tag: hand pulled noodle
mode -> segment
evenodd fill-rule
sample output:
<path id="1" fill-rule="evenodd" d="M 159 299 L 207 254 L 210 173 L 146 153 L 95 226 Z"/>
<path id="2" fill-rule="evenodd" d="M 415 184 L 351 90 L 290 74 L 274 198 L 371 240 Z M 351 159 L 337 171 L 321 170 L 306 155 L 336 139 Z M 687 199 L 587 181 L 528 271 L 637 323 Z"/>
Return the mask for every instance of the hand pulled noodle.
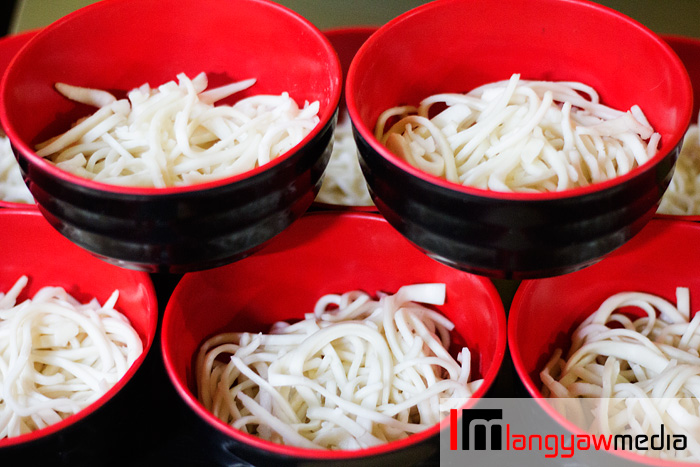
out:
<path id="1" fill-rule="evenodd" d="M 700 128 L 699 124 L 692 124 L 689 128 L 685 136 L 670 185 L 662 198 L 657 212 L 670 215 L 700 215 Z"/>
<path id="2" fill-rule="evenodd" d="M 6 294 L 0 293 L 0 439 L 17 436 L 52 425 L 85 408 L 99 398 L 119 381 L 143 351 L 142 341 L 125 316 L 114 308 L 119 294 L 116 290 L 102 306 L 94 299 L 87 303 L 81 303 L 60 287 L 45 287 L 37 291 L 32 298 L 16 303 L 18 297 L 29 280 L 23 275 Z"/>
<path id="3" fill-rule="evenodd" d="M 372 206 L 373 204 L 368 188 L 360 167 L 357 152 L 357 147 L 354 141 L 351 122 L 349 117 L 346 113 L 339 118 L 334 134 L 334 143 L 332 153 L 325 171 L 322 184 L 316 200 L 323 203 L 347 206 Z"/>
<path id="4" fill-rule="evenodd" d="M 677 287 L 677 306 L 656 295 L 639 292 L 623 292 L 615 294 L 604 301 L 597 310 L 580 324 L 571 337 L 571 347 L 565 357 L 561 348 L 557 349 L 540 374 L 543 396 L 553 398 L 594 398 L 593 404 L 582 406 L 590 409 L 592 419 L 568 408 L 571 421 L 587 420 L 579 425 L 596 434 L 623 434 L 656 436 L 662 422 L 669 437 L 678 434 L 687 436 L 687 450 L 647 450 L 638 452 L 649 456 L 699 461 L 700 457 L 700 326 L 700 312 L 690 318 L 689 289 Z"/>
<path id="5" fill-rule="evenodd" d="M 638 105 L 625 112 L 613 109 L 600 103 L 597 91 L 583 83 L 521 80 L 519 74 L 513 74 L 510 80 L 491 83 L 479 87 L 466 94 L 437 94 L 424 99 L 419 106 L 401 106 L 386 110 L 378 117 L 374 135 L 391 151 L 425 172 L 462 185 L 497 191 L 542 192 L 560 191 L 588 185 L 617 177 L 648 161 L 657 151 L 660 135 L 655 133 Z M 435 104 L 444 109 L 431 118 L 431 109 Z M 386 124 L 396 119 L 395 123 L 388 128 Z"/>
<path id="6" fill-rule="evenodd" d="M 448 353 L 452 323 L 439 313 L 419 303 L 442 305 L 445 298 L 445 284 L 418 284 L 403 287 L 394 295 L 380 294 L 378 301 L 361 291 L 352 291 L 339 295 L 325 295 L 318 300 L 313 313 L 306 314 L 303 320 L 292 324 L 284 322 L 275 323 L 269 333 L 225 333 L 210 338 L 201 346 L 196 362 L 197 391 L 200 402 L 218 418 L 235 428 L 273 442 L 307 448 L 358 449 L 401 439 L 440 423 L 440 397 L 469 398 L 484 380 L 470 381 L 470 351 L 464 346 L 456 360 Z"/>
<path id="7" fill-rule="evenodd" d="M 12 150 L 9 138 L 0 131 L 0 200 L 11 202 L 30 204 L 35 202 L 25 183 L 22 176 L 19 165 L 16 160 Z"/>
<path id="8" fill-rule="evenodd" d="M 255 79 L 244 80 L 209 90 L 205 72 L 191 79 L 183 73 L 177 75 L 178 82 L 171 81 L 152 89 L 147 83 L 129 92 L 127 98 L 118 100 L 106 91 L 77 87 L 62 83 L 56 83 L 56 89 L 70 99 L 98 107 L 95 113 L 75 123 L 70 130 L 37 146 L 37 154 L 53 162 L 60 168 L 85 178 L 109 184 L 149 187 L 165 187 L 195 184 L 237 175 L 266 164 L 291 149 L 305 138 L 319 122 L 319 102 L 305 103 L 301 109 L 286 91 L 280 95 L 255 95 L 238 100 L 234 105 L 213 105 L 218 101 L 255 85 Z"/>

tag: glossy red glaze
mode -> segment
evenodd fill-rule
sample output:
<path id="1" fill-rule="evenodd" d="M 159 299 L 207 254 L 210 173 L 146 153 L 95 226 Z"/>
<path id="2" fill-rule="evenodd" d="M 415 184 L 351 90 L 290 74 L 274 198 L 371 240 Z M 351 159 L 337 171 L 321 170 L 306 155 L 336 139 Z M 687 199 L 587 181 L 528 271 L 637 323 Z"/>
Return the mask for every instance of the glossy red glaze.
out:
<path id="1" fill-rule="evenodd" d="M 625 242 L 652 217 L 659 199 L 668 184 L 681 139 L 691 119 L 692 92 L 687 72 L 673 50 L 653 32 L 618 12 L 592 2 L 580 0 L 489 1 L 463 0 L 442 0 L 422 5 L 385 24 L 364 43 L 352 62 L 346 82 L 347 101 L 364 172 L 380 212 L 402 233 L 431 255 L 455 267 L 495 277 L 531 278 L 561 274 L 587 266 Z M 649 163 L 613 180 L 567 191 L 537 194 L 495 192 L 454 184 L 421 172 L 389 152 L 372 134 L 379 113 L 396 105 L 415 104 L 429 95 L 445 92 L 466 92 L 486 82 L 508 79 L 516 71 L 525 79 L 578 80 L 595 87 L 605 104 L 624 110 L 638 103 L 663 139 L 659 152 Z"/>
<path id="2" fill-rule="evenodd" d="M 19 50 L 23 46 L 35 35 L 37 31 L 30 31 L 2 38 L 0 38 L 0 76 L 4 73 L 11 60 Z M 24 209 L 36 206 L 22 203 L 11 202 L 0 199 L 0 208 L 20 208 Z"/>
<path id="3" fill-rule="evenodd" d="M 284 229 L 311 205 L 331 150 L 330 144 L 342 86 L 340 66 L 335 51 L 322 33 L 308 21 L 285 7 L 263 0 L 206 0 L 195 2 L 185 0 L 110 0 L 91 4 L 64 17 L 39 32 L 13 60 L 0 85 L 0 119 L 18 154 L 19 162 L 30 181 L 30 189 L 47 219 L 62 233 L 91 252 L 123 266 L 150 271 L 184 271 L 216 266 L 244 256 Z M 95 110 L 70 101 L 54 90 L 54 83 L 60 82 L 112 91 L 118 96 L 148 81 L 153 87 L 174 79 L 181 71 L 192 77 L 206 71 L 211 86 L 253 77 L 258 80 L 254 86 L 229 98 L 236 100 L 249 95 L 287 92 L 301 105 L 306 101 L 320 101 L 319 123 L 299 145 L 268 164 L 236 176 L 197 185 L 158 189 L 109 185 L 84 179 L 59 169 L 34 153 L 33 145 L 66 130 L 74 120 Z"/>
<path id="4" fill-rule="evenodd" d="M 700 224 L 657 219 L 652 219 L 637 236 L 598 263 L 585 269 L 558 277 L 523 281 L 515 293 L 508 317 L 508 345 L 516 371 L 528 392 L 535 398 L 542 398 L 540 373 L 556 348 L 562 348 L 566 353 L 570 344 L 570 335 L 583 320 L 597 309 L 605 299 L 618 292 L 637 291 L 655 294 L 675 303 L 676 287 L 690 287 L 691 313 L 700 308 L 700 277 L 697 273 L 697 265 L 700 261 L 700 251 L 697 247 L 700 237 Z M 543 398 L 539 404 L 548 414 L 571 431 L 581 431 L 553 410 Z M 626 453 L 624 457 L 640 462 L 648 462 L 654 465 L 681 465 L 677 462 L 665 463 Z"/>
<path id="5" fill-rule="evenodd" d="M 184 275 L 167 305 L 163 320 L 162 349 L 167 372 L 180 395 L 197 414 L 215 429 L 222 445 L 234 443 L 233 453 L 256 464 L 266 461 L 289 462 L 355 462 L 359 465 L 379 465 L 386 461 L 414 463 L 427 454 L 436 454 L 423 444 L 432 442 L 447 422 L 403 440 L 368 449 L 353 451 L 308 450 L 271 443 L 233 429 L 210 414 L 196 399 L 192 363 L 198 348 L 206 338 L 222 331 L 267 331 L 274 321 L 302 318 L 322 295 L 360 289 L 372 294 L 379 290 L 393 293 L 402 285 L 425 282 L 445 282 L 447 286 L 447 303 L 437 308 L 455 323 L 454 341 L 467 344 L 472 353 L 474 371 L 486 380 L 475 396 L 481 397 L 496 378 L 505 350 L 505 316 L 502 304 L 494 286 L 489 280 L 450 268 L 425 256 L 408 242 L 377 214 L 324 212 L 307 214 L 256 254 L 224 267 Z"/>
<path id="6" fill-rule="evenodd" d="M 94 403 L 82 411 L 46 428 L 16 437 L 0 439 L 0 460 L 10 453 L 20 458 L 33 459 L 44 454 L 47 459 L 60 458 L 60 452 L 94 448 L 83 444 L 91 436 L 85 436 L 87 432 L 104 429 L 103 437 L 109 438 L 111 433 L 104 423 L 119 426 L 119 420 L 115 418 L 104 420 L 105 408 L 113 418 L 115 410 L 129 416 L 128 398 L 121 394 L 123 389 L 132 382 L 153 343 L 158 322 L 158 309 L 155 291 L 150 277 L 145 273 L 123 269 L 103 262 L 58 234 L 35 209 L 0 209 L 0 237 L 3 247 L 0 256 L 0 292 L 6 293 L 22 275 L 28 275 L 29 282 L 19 297 L 19 301 L 32 297 L 38 289 L 47 286 L 60 286 L 83 303 L 95 298 L 103 304 L 115 290 L 120 290 L 120 295 L 115 308 L 122 312 L 129 320 L 142 339 L 144 351 L 120 381 Z"/>

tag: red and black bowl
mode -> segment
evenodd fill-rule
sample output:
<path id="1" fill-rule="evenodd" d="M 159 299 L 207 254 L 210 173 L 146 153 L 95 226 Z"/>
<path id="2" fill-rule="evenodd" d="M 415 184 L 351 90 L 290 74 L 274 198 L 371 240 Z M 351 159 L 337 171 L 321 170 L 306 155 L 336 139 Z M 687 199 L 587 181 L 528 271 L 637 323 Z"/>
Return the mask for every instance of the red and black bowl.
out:
<path id="1" fill-rule="evenodd" d="M 83 304 L 95 297 L 102 305 L 116 289 L 120 293 L 115 308 L 127 317 L 142 340 L 143 352 L 117 383 L 91 405 L 53 425 L 19 436 L 0 439 L 0 465 L 96 465 L 105 462 L 105 453 L 113 459 L 119 459 L 126 446 L 139 447 L 153 421 L 141 416 L 149 411 L 144 406 L 149 379 L 145 373 L 144 362 L 154 341 L 158 322 L 158 310 L 156 296 L 151 278 L 144 272 L 128 270 L 107 263 L 73 244 L 54 230 L 36 209 L 2 209 L 0 213 L 0 240 L 3 246 L 0 256 L 0 291 L 6 293 L 23 274 L 30 280 L 19 297 L 18 302 L 32 297 L 41 288 L 47 286 L 60 286 Z"/>
<path id="2" fill-rule="evenodd" d="M 582 270 L 561 276 L 523 281 L 515 293 L 508 317 L 508 346 L 517 375 L 527 391 L 549 417 L 572 433 L 586 432 L 559 413 L 543 395 L 540 374 L 556 349 L 562 349 L 565 356 L 571 346 L 571 336 L 578 326 L 609 297 L 619 292 L 643 292 L 662 297 L 672 303 L 676 303 L 676 287 L 689 287 L 691 316 L 697 311 L 700 298 L 700 277 L 697 266 L 700 261 L 700 249 L 696 248 L 700 240 L 700 224 L 663 219 L 653 219 L 631 240 L 596 264 Z M 629 451 L 614 451 L 624 459 L 642 464 L 674 466 L 697 465 L 684 462 L 654 459 Z"/>
<path id="3" fill-rule="evenodd" d="M 115 264 L 139 270 L 181 272 L 222 265 L 244 256 L 286 228 L 312 204 L 330 154 L 342 84 L 339 60 L 327 38 L 312 24 L 287 8 L 265 0 L 207 0 L 195 2 L 184 0 L 109 0 L 89 5 L 66 16 L 37 33 L 13 59 L 0 86 L 0 119 L 13 145 L 31 191 L 42 213 L 57 230 L 80 246 Z M 236 100 L 253 94 L 279 94 L 286 92 L 299 103 L 320 101 L 319 124 L 294 148 L 267 164 L 237 176 L 191 186 L 158 189 L 113 186 L 84 179 L 64 171 L 35 154 L 34 144 L 67 130 L 73 121 L 95 111 L 65 99 L 53 87 L 58 82 L 124 93 L 148 81 L 153 86 L 175 79 L 180 71 L 192 76 L 206 71 L 211 87 L 255 76 L 256 86 L 234 96 Z"/>
<path id="4" fill-rule="evenodd" d="M 415 8 L 379 28 L 358 51 L 350 67 L 346 83 L 346 98 L 364 173 L 377 208 L 395 228 L 431 256 L 457 268 L 496 278 L 538 278 L 570 272 L 592 264 L 627 241 L 652 218 L 661 196 L 669 184 L 682 137 L 691 120 L 692 92 L 689 77 L 679 58 L 665 42 L 648 29 L 616 11 L 592 2 L 576 0 L 491 1 L 463 0 L 439 0 Z M 661 137 L 660 150 L 649 162 L 623 176 L 602 183 L 561 192 L 541 193 L 511 193 L 483 190 L 447 182 L 416 169 L 381 145 L 374 135 L 375 122 L 382 111 L 398 105 L 416 104 L 429 95 L 446 92 L 465 93 L 481 84 L 508 79 L 515 72 L 524 79 L 571 80 L 587 83 L 599 92 L 602 103 L 624 110 L 637 103 Z"/>
<path id="5" fill-rule="evenodd" d="M 173 292 L 164 312 L 161 345 L 166 370 L 175 389 L 199 421 L 196 431 L 205 433 L 224 464 L 240 458 L 256 465 L 316 465 L 371 466 L 429 464 L 438 460 L 440 430 L 448 430 L 448 420 L 401 440 L 361 450 L 332 450 L 299 448 L 273 443 L 235 429 L 217 418 L 198 401 L 194 373 L 194 360 L 199 348 L 207 338 L 224 331 L 267 332 L 275 321 L 301 319 L 324 294 L 361 290 L 373 295 L 378 291 L 394 293 L 402 286 L 416 283 L 437 282 L 446 284 L 446 303 L 436 308 L 455 324 L 451 340 L 457 345 L 466 345 L 472 353 L 472 379 L 483 378 L 484 382 L 467 405 L 482 397 L 496 379 L 505 351 L 505 313 L 496 289 L 488 279 L 451 268 L 426 256 L 399 234 L 378 213 L 334 212 L 309 212 L 258 252 L 235 263 L 209 270 L 185 274 Z"/>

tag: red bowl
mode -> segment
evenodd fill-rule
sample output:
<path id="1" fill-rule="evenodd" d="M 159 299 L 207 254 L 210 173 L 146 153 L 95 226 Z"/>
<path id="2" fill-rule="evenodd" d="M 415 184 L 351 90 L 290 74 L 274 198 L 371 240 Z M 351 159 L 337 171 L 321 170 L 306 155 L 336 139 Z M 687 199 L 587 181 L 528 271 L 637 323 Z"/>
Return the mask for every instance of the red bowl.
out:
<path id="1" fill-rule="evenodd" d="M 697 273 L 697 265 L 700 260 L 700 251 L 697 247 L 700 237 L 700 224 L 657 219 L 653 219 L 637 236 L 601 261 L 583 270 L 557 277 L 523 281 L 516 292 L 508 317 L 508 344 L 515 369 L 528 392 L 551 417 L 570 431 L 580 434 L 581 430 L 565 419 L 543 399 L 539 374 L 557 347 L 566 352 L 570 346 L 570 336 L 580 323 L 598 308 L 603 301 L 615 293 L 626 291 L 637 291 L 655 294 L 675 303 L 676 286 L 690 287 L 691 311 L 700 307 L 700 277 Z M 665 463 L 628 452 L 622 452 L 622 456 L 631 460 L 659 465 L 686 465 L 678 462 Z"/>
<path id="2" fill-rule="evenodd" d="M 274 321 L 303 317 L 323 294 L 362 289 L 373 295 L 378 289 L 394 293 L 401 285 L 424 282 L 445 282 L 447 286 L 447 303 L 438 309 L 456 324 L 453 339 L 465 342 L 472 352 L 472 367 L 485 381 L 474 397 L 482 397 L 496 377 L 505 351 L 505 316 L 502 304 L 493 284 L 486 279 L 450 268 L 425 256 L 400 235 L 379 215 L 370 213 L 319 212 L 306 215 L 257 253 L 233 264 L 211 270 L 186 274 L 175 289 L 164 312 L 161 344 L 166 370 L 178 393 L 211 431 L 210 437 L 225 450 L 256 465 L 288 464 L 323 465 L 332 462 L 348 465 L 411 465 L 437 454 L 439 429 L 447 427 L 447 421 L 400 441 L 358 451 L 332 451 L 295 448 L 272 443 L 234 429 L 209 413 L 198 401 L 194 390 L 193 359 L 205 338 L 222 331 L 267 331 Z"/>
<path id="3" fill-rule="evenodd" d="M 0 291 L 7 292 L 21 275 L 28 275 L 29 282 L 18 299 L 30 298 L 43 286 L 60 286 L 80 301 L 86 302 L 95 297 L 103 304 L 116 288 L 121 292 L 116 307 L 127 317 L 142 339 L 143 352 L 117 384 L 90 406 L 58 423 L 33 432 L 15 437 L 0 439 L 0 461 L 4 465 L 49 465 L 82 461 L 84 456 L 103 455 L 110 450 L 123 449 L 119 442 L 138 435 L 140 428 L 134 423 L 144 392 L 140 380 L 140 369 L 154 341 L 158 320 L 158 310 L 155 291 L 151 279 L 146 273 L 122 269 L 102 261 L 59 235 L 35 209 L 0 209 L 0 236 L 3 246 L 0 256 L 2 263 L 0 270 Z"/>
<path id="4" fill-rule="evenodd" d="M 11 140 L 38 205 L 51 224 L 72 241 L 102 257 L 123 266 L 141 270 L 182 272 L 224 264 L 247 255 L 285 228 L 311 206 L 329 156 L 341 90 L 341 71 L 336 53 L 324 35 L 308 21 L 287 8 L 265 0 L 149 0 L 110 0 L 91 4 L 64 17 L 37 33 L 12 61 L 0 85 L 0 120 Z M 124 187 L 94 182 L 61 170 L 35 154 L 34 144 L 66 130 L 78 117 L 94 112 L 94 108 L 69 101 L 53 89 L 56 81 L 122 93 L 148 82 L 155 86 L 174 79 L 180 71 L 192 76 L 206 71 L 211 87 L 249 77 L 258 78 L 254 87 L 235 95 L 235 100 L 254 94 L 279 94 L 286 91 L 301 105 L 305 101 L 320 101 L 319 123 L 300 144 L 268 164 L 239 175 L 202 184 L 164 189 Z M 145 25 L 146 18 L 158 18 Z"/>
<path id="5" fill-rule="evenodd" d="M 658 202 L 669 183 L 682 138 L 691 120 L 692 90 L 686 69 L 671 48 L 653 32 L 612 9 L 584 0 L 483 1 L 471 0 L 441 0 L 421 5 L 384 25 L 364 43 L 351 64 L 346 83 L 347 103 L 364 172 L 378 208 L 394 227 L 433 257 L 464 270 L 494 277 L 524 279 L 562 274 L 590 265 L 628 240 L 653 217 Z M 418 170 L 387 150 L 373 135 L 376 120 L 382 111 L 398 105 L 416 104 L 423 98 L 441 92 L 467 92 L 479 85 L 508 78 L 517 71 L 524 79 L 577 80 L 593 86 L 608 106 L 624 109 L 638 103 L 662 138 L 659 153 L 646 164 L 621 177 L 586 187 L 551 193 L 508 193 L 483 190 L 447 182 Z"/>
<path id="6" fill-rule="evenodd" d="M 357 26 L 332 29 L 323 31 L 336 51 L 340 61 L 343 77 L 347 76 L 348 69 L 357 51 L 362 45 L 377 29 L 377 27 L 369 26 Z M 314 209 L 323 210 L 334 210 L 364 212 L 377 212 L 376 206 L 363 206 L 357 205 L 349 206 L 333 204 L 315 201 L 313 207 Z M 343 92 L 342 90 L 339 111 L 339 119 L 346 118 L 347 108 L 345 99 L 344 80 L 343 81 Z"/>
<path id="7" fill-rule="evenodd" d="M 698 124 L 698 115 L 700 111 L 700 39 L 673 35 L 663 35 L 662 37 L 676 53 L 682 61 L 689 75 L 693 89 L 693 106 L 691 123 Z M 700 215 L 679 216 L 677 215 L 657 214 L 656 216 L 660 218 L 691 221 L 700 221 Z"/>
<path id="8" fill-rule="evenodd" d="M 25 43 L 35 35 L 37 31 L 29 31 L 19 34 L 5 37 L 0 39 L 0 75 L 4 73 L 13 57 Z M 24 209 L 35 206 L 24 203 L 11 202 L 0 199 L 0 208 L 22 208 Z"/>

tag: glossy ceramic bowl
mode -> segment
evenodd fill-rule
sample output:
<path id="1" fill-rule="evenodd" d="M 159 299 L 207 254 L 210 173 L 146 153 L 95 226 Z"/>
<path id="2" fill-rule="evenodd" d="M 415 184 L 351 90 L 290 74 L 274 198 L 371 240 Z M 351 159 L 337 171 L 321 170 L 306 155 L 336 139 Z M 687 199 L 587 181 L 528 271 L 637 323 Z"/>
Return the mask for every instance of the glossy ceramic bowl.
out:
<path id="1" fill-rule="evenodd" d="M 359 466 L 412 465 L 428 460 L 437 461 L 440 428 L 446 429 L 447 421 L 402 440 L 358 451 L 333 451 L 297 448 L 268 442 L 233 428 L 213 416 L 197 400 L 193 376 L 193 358 L 206 338 L 223 331 L 268 331 L 271 324 L 277 321 L 302 318 L 322 295 L 360 289 L 373 295 L 379 290 L 393 293 L 402 285 L 426 282 L 443 282 L 447 284 L 447 302 L 439 310 L 456 324 L 452 341 L 466 344 L 472 352 L 472 378 L 483 377 L 484 383 L 475 394 L 475 398 L 483 396 L 496 377 L 505 351 L 505 315 L 501 301 L 492 283 L 487 279 L 448 267 L 427 257 L 400 235 L 379 214 L 347 212 L 316 212 L 307 214 L 254 255 L 220 268 L 186 274 L 171 295 L 163 318 L 162 349 L 166 370 L 177 391 L 202 422 L 198 430 L 211 432 L 207 437 L 219 446 L 223 463 L 230 462 L 225 456 L 236 456 L 256 465 L 355 465 Z"/>
<path id="2" fill-rule="evenodd" d="M 689 75 L 693 89 L 693 107 L 691 121 L 692 124 L 699 124 L 698 117 L 700 110 L 700 39 L 674 35 L 663 35 L 662 37 L 671 47 L 676 53 L 682 61 Z M 691 215 L 683 216 L 677 215 L 657 214 L 657 217 L 669 219 L 692 221 L 700 221 L 700 215 Z"/>
<path id="3" fill-rule="evenodd" d="M 2 38 L 0 38 L 0 75 L 5 71 L 11 60 L 23 45 L 36 34 L 36 31 L 28 31 L 22 33 Z M 0 199 L 0 208 L 20 208 L 25 209 L 31 206 L 35 206 L 34 204 L 28 205 L 30 204 L 8 201 Z"/>
<path id="4" fill-rule="evenodd" d="M 378 27 L 368 26 L 355 26 L 331 29 L 323 31 L 338 54 L 344 79 L 357 51 L 372 33 L 376 31 Z M 317 210 L 348 210 L 362 212 L 376 212 L 377 208 L 373 205 L 348 205 L 336 204 L 319 201 L 317 197 L 314 203 L 313 208 Z M 341 124 L 345 118 L 349 118 L 347 115 L 347 108 L 345 100 L 344 86 L 341 95 L 338 118 L 338 123 Z M 328 176 L 327 172 L 324 176 Z"/>
<path id="5" fill-rule="evenodd" d="M 591 2 L 575 0 L 488 0 L 440 0 L 417 7 L 384 25 L 361 47 L 351 65 L 346 82 L 347 102 L 365 175 L 377 208 L 395 228 L 430 255 L 457 268 L 497 278 L 535 278 L 567 273 L 590 265 L 631 238 L 653 217 L 658 201 L 668 185 L 681 140 L 691 119 L 692 93 L 689 77 L 678 57 L 663 40 L 643 26 L 616 11 Z M 451 183 L 421 172 L 390 152 L 372 135 L 379 113 L 396 105 L 416 104 L 425 97 L 441 92 L 466 92 L 485 83 L 507 79 L 517 71 L 523 79 L 574 80 L 587 83 L 599 92 L 602 102 L 614 108 L 625 108 L 638 103 L 662 138 L 659 152 L 646 164 L 619 178 L 582 188 L 553 193 L 510 193 L 482 190 Z"/>
<path id="6" fill-rule="evenodd" d="M 45 286 L 59 286 L 84 303 L 95 297 L 103 304 L 116 288 L 121 292 L 115 307 L 128 318 L 142 340 L 143 352 L 118 383 L 90 406 L 54 425 L 20 436 L 0 439 L 0 465 L 97 465 L 105 460 L 105 453 L 111 452 L 116 459 L 117 452 L 126 446 L 138 446 L 148 424 L 137 422 L 144 399 L 144 375 L 142 365 L 153 343 L 158 322 L 158 310 L 155 291 L 151 279 L 146 273 L 123 269 L 105 262 L 73 244 L 56 232 L 36 209 L 2 209 L 0 213 L 0 240 L 3 246 L 0 256 L 0 291 L 6 293 L 21 275 L 28 275 L 29 282 L 19 297 L 19 301 L 32 297 L 37 290 Z"/>
<path id="7" fill-rule="evenodd" d="M 109 0 L 89 5 L 66 16 L 40 31 L 13 60 L 0 87 L 0 120 L 12 142 L 35 199 L 48 221 L 73 242 L 116 264 L 135 269 L 178 272 L 213 267 L 243 257 L 287 227 L 312 204 L 331 150 L 331 142 L 341 90 L 341 70 L 335 51 L 322 33 L 305 19 L 285 7 L 263 0 L 207 0 L 195 2 L 184 0 Z M 251 76 L 258 78 L 255 86 L 234 96 L 236 100 L 253 94 L 280 94 L 287 91 L 301 105 L 305 101 L 320 101 L 319 123 L 302 142 L 272 162 L 240 175 L 192 186 L 159 189 L 123 187 L 94 182 L 63 171 L 35 154 L 34 144 L 65 131 L 76 118 L 95 112 L 93 108 L 73 103 L 54 90 L 54 83 L 61 82 L 122 93 L 148 82 L 154 86 L 174 79 L 181 71 L 192 77 L 204 70 L 212 87 Z"/>
<path id="8" fill-rule="evenodd" d="M 697 273 L 697 265 L 700 260 L 700 251 L 697 247 L 700 237 L 700 224 L 659 219 L 652 219 L 637 236 L 598 263 L 579 271 L 557 277 L 523 281 L 516 292 L 508 318 L 508 345 L 517 374 L 528 392 L 552 418 L 572 432 L 582 432 L 574 424 L 566 420 L 543 399 L 539 374 L 550 358 L 555 349 L 560 348 L 566 353 L 570 346 L 570 336 L 581 322 L 598 308 L 603 301 L 615 293 L 627 291 L 641 291 L 661 296 L 676 304 L 676 287 L 682 286 L 690 288 L 691 312 L 697 311 L 700 298 L 700 277 Z M 623 458 L 655 465 L 689 465 L 681 462 L 665 463 L 628 452 L 621 454 Z"/>

